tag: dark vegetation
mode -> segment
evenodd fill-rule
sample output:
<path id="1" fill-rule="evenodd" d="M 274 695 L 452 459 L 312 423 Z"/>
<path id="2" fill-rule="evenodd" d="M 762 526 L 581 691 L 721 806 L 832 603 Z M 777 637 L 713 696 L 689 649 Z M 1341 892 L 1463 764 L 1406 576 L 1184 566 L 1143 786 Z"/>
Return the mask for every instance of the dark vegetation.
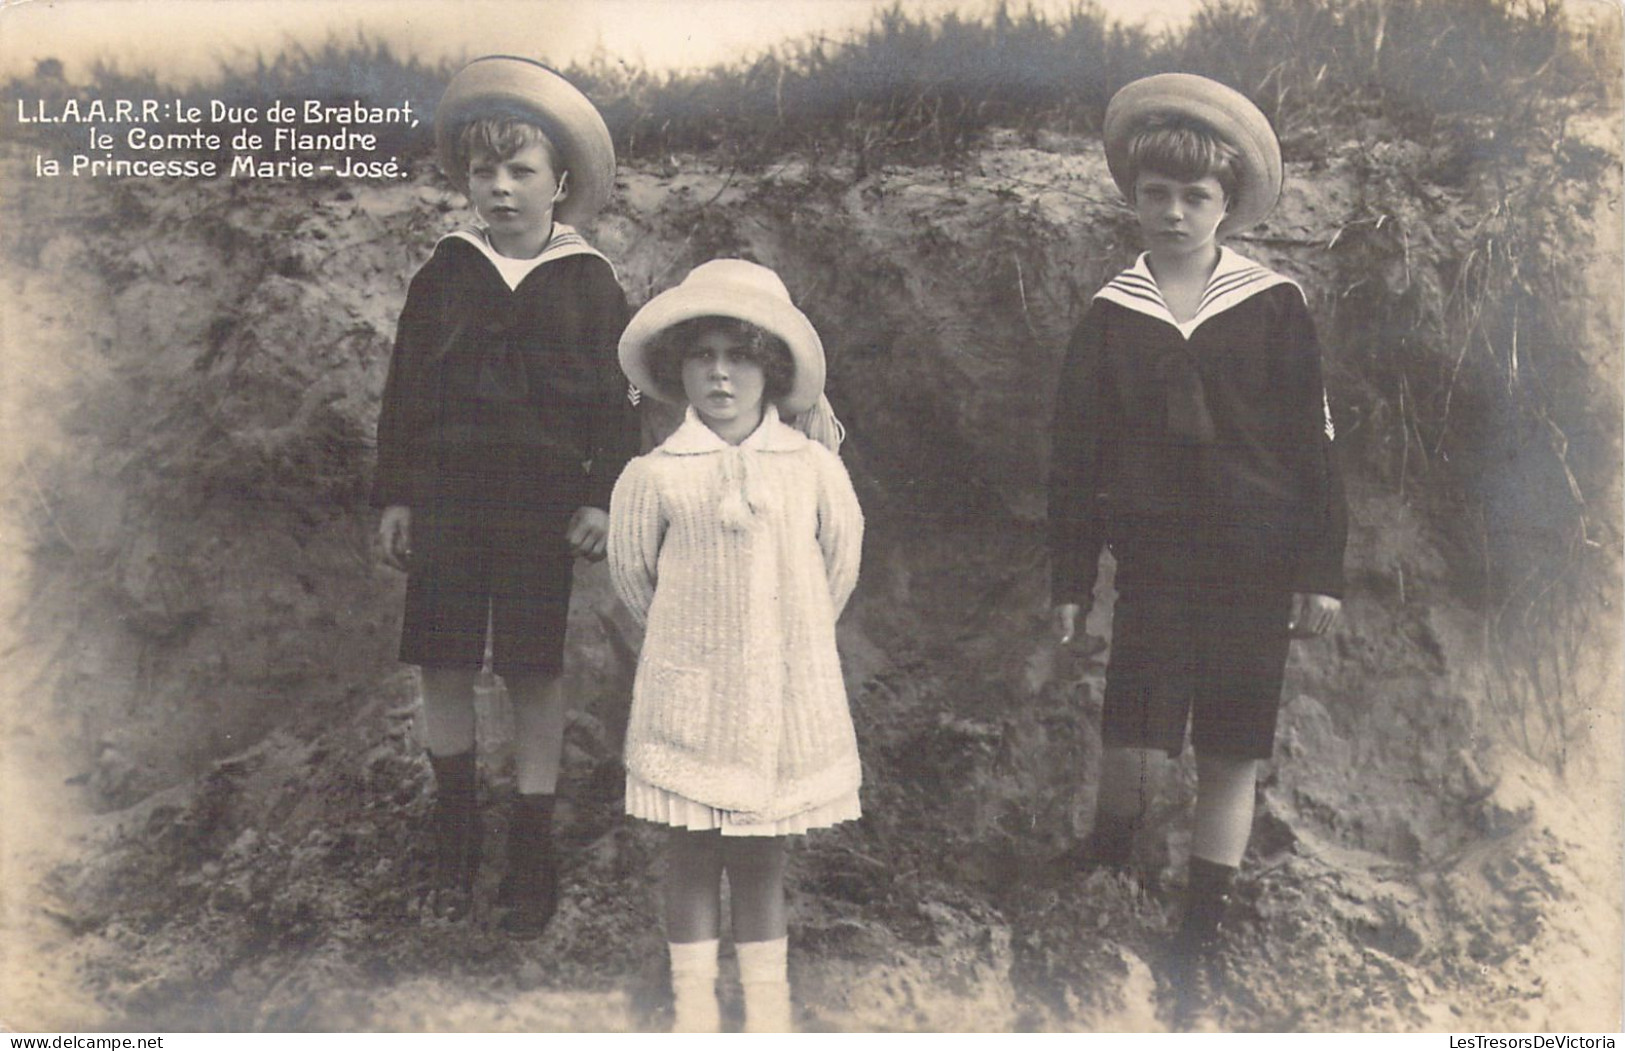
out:
<path id="1" fill-rule="evenodd" d="M 1618 91 L 1610 37 L 1572 26 L 1555 0 L 1212 0 L 1184 31 L 1156 36 L 1119 22 L 1087 0 L 1059 18 L 999 0 L 982 16 L 917 17 L 897 5 L 880 13 L 867 29 L 840 40 L 812 37 L 703 71 L 657 74 L 601 56 L 563 70 L 599 104 L 625 158 L 657 158 L 676 152 L 719 149 L 745 163 L 765 164 L 793 151 L 835 157 L 848 150 L 877 161 L 939 161 L 960 155 L 989 128 L 1087 132 L 1096 130 L 1112 92 L 1132 78 L 1171 69 L 1207 74 L 1235 86 L 1258 102 L 1281 132 L 1289 160 L 1315 158 L 1330 132 L 1374 117 L 1392 122 L 1394 133 L 1413 139 L 1447 137 L 1457 166 L 1518 145 L 1534 123 L 1557 127 L 1567 111 Z M 294 97 L 378 103 L 407 99 L 428 115 L 459 62 L 428 63 L 398 53 L 386 42 L 336 36 L 314 46 L 291 42 L 275 56 L 222 58 L 219 74 L 203 86 L 172 84 L 151 70 L 127 71 L 101 61 L 72 84 L 53 61 L 8 91 L 46 98 L 166 97 L 186 88 L 233 105 L 257 105 Z M 402 151 L 428 157 L 427 124 L 399 141 Z"/>

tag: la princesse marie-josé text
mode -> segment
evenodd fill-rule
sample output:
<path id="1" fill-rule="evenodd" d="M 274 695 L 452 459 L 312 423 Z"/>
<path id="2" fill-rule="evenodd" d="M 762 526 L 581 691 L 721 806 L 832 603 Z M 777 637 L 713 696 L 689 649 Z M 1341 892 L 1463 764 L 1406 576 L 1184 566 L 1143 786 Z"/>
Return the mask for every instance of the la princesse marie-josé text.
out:
<path id="1" fill-rule="evenodd" d="M 212 100 L 196 101 L 138 98 L 46 100 L 18 98 L 16 115 L 19 126 L 83 130 L 86 149 L 60 158 L 38 153 L 35 158 L 36 177 L 180 176 L 195 177 L 305 178 L 330 174 L 342 177 L 401 178 L 409 173 L 396 157 L 376 157 L 381 142 L 377 129 L 389 126 L 416 128 L 421 119 L 409 100 L 389 107 L 306 99 L 255 106 Z"/>

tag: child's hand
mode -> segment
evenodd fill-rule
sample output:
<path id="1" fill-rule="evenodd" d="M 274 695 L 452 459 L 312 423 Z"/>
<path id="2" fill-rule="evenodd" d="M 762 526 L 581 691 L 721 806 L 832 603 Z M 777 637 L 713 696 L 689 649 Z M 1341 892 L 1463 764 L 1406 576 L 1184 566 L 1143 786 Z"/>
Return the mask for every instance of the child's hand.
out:
<path id="1" fill-rule="evenodd" d="M 1058 640 L 1063 645 L 1072 642 L 1077 633 L 1078 621 L 1081 608 L 1078 603 L 1066 603 L 1055 606 L 1054 611 L 1055 624 Z"/>
<path id="2" fill-rule="evenodd" d="M 379 538 L 385 564 L 402 572 L 407 571 L 411 550 L 411 513 L 409 507 L 402 505 L 391 505 L 384 510 L 380 519 Z"/>
<path id="3" fill-rule="evenodd" d="M 583 506 L 574 511 L 568 527 L 566 537 L 574 555 L 593 561 L 601 561 L 607 554 L 608 514 L 603 510 L 595 507 Z"/>
<path id="4" fill-rule="evenodd" d="M 1318 638 L 1329 632 L 1337 620 L 1341 605 L 1340 600 L 1329 596 L 1306 593 L 1294 593 L 1288 629 L 1290 638 Z"/>

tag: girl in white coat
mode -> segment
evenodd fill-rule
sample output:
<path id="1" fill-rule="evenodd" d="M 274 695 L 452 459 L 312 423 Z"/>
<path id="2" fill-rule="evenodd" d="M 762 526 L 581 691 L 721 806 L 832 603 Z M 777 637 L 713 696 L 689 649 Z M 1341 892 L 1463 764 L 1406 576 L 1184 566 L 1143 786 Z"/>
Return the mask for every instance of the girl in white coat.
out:
<path id="1" fill-rule="evenodd" d="M 786 837 L 859 817 L 860 764 L 835 642 L 835 623 L 857 580 L 863 520 L 850 480 L 838 456 L 840 429 L 822 396 L 825 360 L 818 335 L 772 270 L 741 260 L 716 260 L 695 268 L 681 284 L 650 301 L 632 320 L 619 345 L 621 365 L 637 389 L 687 407 L 684 423 L 658 448 L 630 463 L 616 485 L 610 508 L 609 562 L 616 591 L 646 627 L 626 741 L 627 813 L 670 827 L 664 899 L 678 1031 L 717 1031 L 720 1021 L 715 989 L 722 875 L 727 874 L 748 1031 L 781 1032 L 790 1029 L 784 878 Z"/>

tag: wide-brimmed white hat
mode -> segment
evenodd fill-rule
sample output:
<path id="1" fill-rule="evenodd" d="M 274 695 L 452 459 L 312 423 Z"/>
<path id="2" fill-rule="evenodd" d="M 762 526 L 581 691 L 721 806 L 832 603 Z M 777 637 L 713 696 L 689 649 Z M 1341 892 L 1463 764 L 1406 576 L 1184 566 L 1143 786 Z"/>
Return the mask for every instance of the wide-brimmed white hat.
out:
<path id="1" fill-rule="evenodd" d="M 472 120 L 490 117 L 518 117 L 538 124 L 559 152 L 569 175 L 569 192 L 554 210 L 558 221 L 575 225 L 596 215 L 608 201 L 614 183 L 615 163 L 613 142 L 603 118 L 587 97 L 561 75 L 536 61 L 497 54 L 473 60 L 453 77 L 435 111 L 436 144 L 441 166 L 449 181 L 461 192 L 468 193 L 466 158 L 461 158 L 459 142 L 463 127 Z"/>
<path id="2" fill-rule="evenodd" d="M 696 266 L 678 285 L 654 297 L 636 313 L 620 338 L 618 351 L 621 367 L 634 386 L 665 402 L 684 404 L 683 391 L 663 389 L 648 366 L 648 353 L 660 333 L 674 325 L 693 318 L 719 316 L 744 320 L 782 339 L 788 346 L 795 367 L 790 391 L 777 402 L 782 414 L 793 416 L 805 412 L 818 402 L 825 382 L 825 360 L 822 342 L 808 318 L 793 305 L 786 286 L 772 269 L 741 259 L 718 259 Z"/>
<path id="3" fill-rule="evenodd" d="M 1278 140 L 1267 118 L 1250 100 L 1235 90 L 1203 76 L 1169 72 L 1133 81 L 1118 91 L 1107 107 L 1103 131 L 1108 167 L 1122 192 L 1132 199 L 1135 173 L 1131 170 L 1128 147 L 1136 131 L 1150 117 L 1174 113 L 1202 121 L 1240 153 L 1240 180 L 1218 232 L 1223 236 L 1254 226 L 1271 212 L 1281 192 L 1283 170 Z"/>

